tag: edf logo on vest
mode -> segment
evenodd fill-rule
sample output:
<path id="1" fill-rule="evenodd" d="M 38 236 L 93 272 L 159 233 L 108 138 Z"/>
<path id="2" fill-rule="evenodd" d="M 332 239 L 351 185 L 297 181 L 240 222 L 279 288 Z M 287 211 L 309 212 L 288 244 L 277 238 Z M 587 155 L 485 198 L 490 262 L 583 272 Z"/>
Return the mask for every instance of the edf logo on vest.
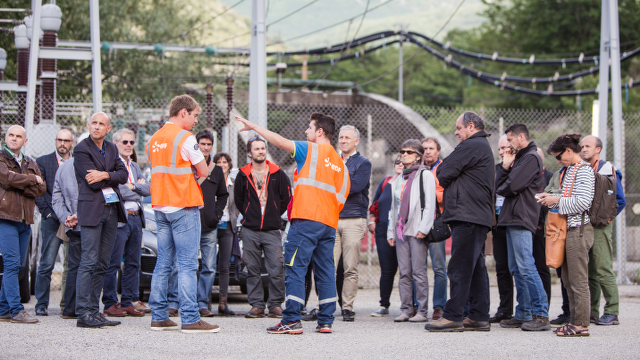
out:
<path id="1" fill-rule="evenodd" d="M 156 140 L 155 144 L 152 145 L 152 152 L 157 152 L 163 149 L 167 148 L 167 143 L 159 144 L 158 144 Z"/>
<path id="2" fill-rule="evenodd" d="M 330 162 L 330 158 L 326 158 L 324 161 L 325 163 L 325 167 L 331 167 L 332 170 L 339 172 L 341 171 L 341 168 L 339 166 L 335 165 Z"/>

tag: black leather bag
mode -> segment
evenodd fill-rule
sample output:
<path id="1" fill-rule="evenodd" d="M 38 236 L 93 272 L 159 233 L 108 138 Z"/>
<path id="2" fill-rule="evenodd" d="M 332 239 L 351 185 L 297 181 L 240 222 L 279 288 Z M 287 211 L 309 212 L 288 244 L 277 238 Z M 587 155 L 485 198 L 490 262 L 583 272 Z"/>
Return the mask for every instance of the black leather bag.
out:
<path id="1" fill-rule="evenodd" d="M 436 217 L 433 224 L 432 228 L 429 233 L 425 239 L 428 244 L 442 242 L 451 237 L 451 231 L 448 225 L 441 220 L 442 215 L 440 211 L 438 202 L 436 197 Z M 420 190 L 421 212 L 422 217 L 426 203 L 424 190 L 423 185 L 423 177 L 421 171 L 420 178 Z"/>

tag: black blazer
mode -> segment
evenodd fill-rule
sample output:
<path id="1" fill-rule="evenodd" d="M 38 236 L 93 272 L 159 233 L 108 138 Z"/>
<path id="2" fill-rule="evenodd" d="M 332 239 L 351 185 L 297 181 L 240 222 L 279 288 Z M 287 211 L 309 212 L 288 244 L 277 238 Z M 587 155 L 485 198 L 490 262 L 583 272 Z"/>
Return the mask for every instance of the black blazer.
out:
<path id="1" fill-rule="evenodd" d="M 36 198 L 35 201 L 38 208 L 43 218 L 44 218 L 51 214 L 53 218 L 57 220 L 57 217 L 52 208 L 52 196 L 56 172 L 59 167 L 55 150 L 54 152 L 40 157 L 35 160 L 42 176 L 46 183 L 46 193 L 42 196 Z"/>
<path id="2" fill-rule="evenodd" d="M 78 184 L 78 204 L 77 208 L 78 220 L 80 226 L 96 226 L 100 222 L 105 205 L 105 201 L 101 189 L 105 187 L 112 187 L 120 200 L 116 207 L 118 212 L 118 222 L 126 223 L 126 216 L 125 216 L 122 198 L 118 185 L 126 183 L 128 178 L 128 172 L 124 164 L 119 158 L 117 147 L 114 143 L 105 140 L 102 147 L 107 156 L 103 157 L 99 149 L 90 137 L 77 144 L 74 153 L 74 163 L 75 173 Z M 110 180 L 105 180 L 89 185 L 85 178 L 89 170 L 105 171 L 109 172 Z"/>

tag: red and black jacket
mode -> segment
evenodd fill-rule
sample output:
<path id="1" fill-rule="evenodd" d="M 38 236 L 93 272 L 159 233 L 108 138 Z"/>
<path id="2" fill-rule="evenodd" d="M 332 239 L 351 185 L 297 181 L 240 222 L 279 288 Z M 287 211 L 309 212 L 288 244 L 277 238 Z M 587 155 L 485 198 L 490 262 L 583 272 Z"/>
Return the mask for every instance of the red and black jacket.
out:
<path id="1" fill-rule="evenodd" d="M 234 184 L 234 202 L 239 211 L 243 216 L 243 227 L 256 231 L 262 231 L 279 230 L 281 227 L 281 216 L 286 210 L 291 198 L 291 185 L 288 176 L 281 170 L 279 166 L 266 160 L 269 173 L 264 185 L 265 188 L 267 201 L 264 216 L 262 214 L 260 202 L 258 196 L 258 190 L 252 174 L 252 162 L 245 166 L 239 171 Z"/>

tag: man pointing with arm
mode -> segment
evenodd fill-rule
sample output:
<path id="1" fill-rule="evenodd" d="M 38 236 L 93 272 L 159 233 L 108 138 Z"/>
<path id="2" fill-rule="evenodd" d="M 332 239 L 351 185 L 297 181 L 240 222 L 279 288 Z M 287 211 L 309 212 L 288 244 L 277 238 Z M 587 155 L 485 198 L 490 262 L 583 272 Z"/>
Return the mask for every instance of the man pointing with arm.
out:
<path id="1" fill-rule="evenodd" d="M 344 163 L 330 143 L 335 131 L 335 120 L 330 116 L 319 113 L 313 113 L 306 131 L 307 141 L 292 141 L 237 116 L 235 117 L 245 125 L 241 131 L 253 130 L 274 145 L 291 153 L 297 164 L 297 168 L 294 174 L 294 194 L 289 213 L 291 224 L 287 239 L 284 245 L 286 304 L 281 323 L 267 329 L 268 333 L 281 334 L 303 334 L 300 311 L 304 306 L 304 280 L 308 265 L 313 260 L 315 281 L 317 285 L 320 309 L 318 313 L 318 325 L 315 331 L 330 334 L 336 308 L 335 266 L 333 254 L 339 215 L 350 189 L 349 175 Z"/>

